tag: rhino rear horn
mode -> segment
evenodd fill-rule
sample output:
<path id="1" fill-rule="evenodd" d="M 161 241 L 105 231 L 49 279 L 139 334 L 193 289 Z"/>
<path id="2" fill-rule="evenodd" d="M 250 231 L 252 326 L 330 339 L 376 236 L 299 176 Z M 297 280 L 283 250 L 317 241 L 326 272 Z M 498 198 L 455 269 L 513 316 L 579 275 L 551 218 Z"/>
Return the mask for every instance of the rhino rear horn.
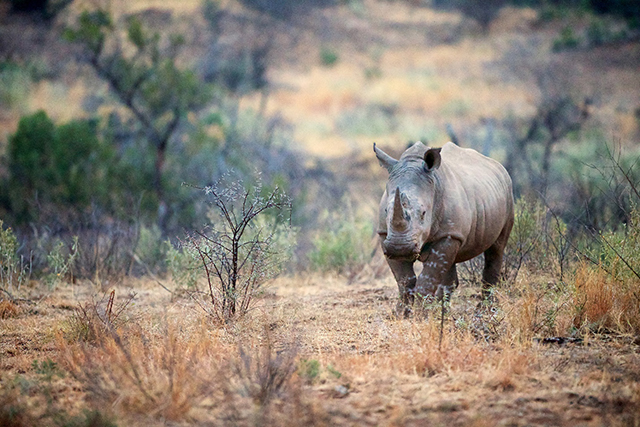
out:
<path id="1" fill-rule="evenodd" d="M 399 188 L 396 188 L 394 203 L 392 218 L 391 224 L 393 229 L 397 231 L 402 231 L 406 230 L 407 226 L 407 222 L 405 218 L 404 210 L 402 206 L 401 198 L 401 194 Z"/>
<path id="2" fill-rule="evenodd" d="M 398 161 L 380 149 L 376 147 L 376 145 L 374 142 L 373 147 L 374 151 L 379 162 L 380 166 L 386 168 L 390 172 L 395 165 Z"/>

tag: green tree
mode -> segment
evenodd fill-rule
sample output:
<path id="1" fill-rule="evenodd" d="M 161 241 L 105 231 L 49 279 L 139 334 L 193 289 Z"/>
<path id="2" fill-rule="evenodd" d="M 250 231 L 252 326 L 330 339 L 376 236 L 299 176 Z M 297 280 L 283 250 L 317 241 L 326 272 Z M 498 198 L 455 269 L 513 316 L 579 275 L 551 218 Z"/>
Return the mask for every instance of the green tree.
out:
<path id="1" fill-rule="evenodd" d="M 136 16 L 126 19 L 126 39 L 120 36 L 121 32 L 109 12 L 99 9 L 91 12 L 85 11 L 79 16 L 74 27 L 65 29 L 64 37 L 69 41 L 78 43 L 82 48 L 84 59 L 109 86 L 118 103 L 125 107 L 132 116 L 141 136 L 155 153 L 153 186 L 160 206 L 166 206 L 166 191 L 163 180 L 168 147 L 177 134 L 180 126 L 190 112 L 196 112 L 211 102 L 212 88 L 201 80 L 192 70 L 179 68 L 177 57 L 185 40 L 179 35 L 162 36 L 156 32 L 150 32 Z M 158 221 L 162 226 L 164 209 L 159 209 Z"/>
<path id="2" fill-rule="evenodd" d="M 109 185 L 115 162 L 115 154 L 109 146 L 100 142 L 97 136 L 96 122 L 91 120 L 75 120 L 57 127 L 43 110 L 20 119 L 17 131 L 9 138 L 8 155 L 9 183 L 8 187 L 10 208 L 18 223 L 46 219 L 41 217 L 51 210 L 67 213 L 86 209 L 94 202 L 106 204 L 110 195 Z"/>

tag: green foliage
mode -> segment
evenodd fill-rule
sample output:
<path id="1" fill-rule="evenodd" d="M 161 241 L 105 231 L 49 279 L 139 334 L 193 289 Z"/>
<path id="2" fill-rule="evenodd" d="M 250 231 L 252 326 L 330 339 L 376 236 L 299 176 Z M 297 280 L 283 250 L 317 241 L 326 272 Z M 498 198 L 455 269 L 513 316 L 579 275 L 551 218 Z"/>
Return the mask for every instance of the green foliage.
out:
<path id="1" fill-rule="evenodd" d="M 334 65 L 338 62 L 339 58 L 338 53 L 334 49 L 326 47 L 322 47 L 320 53 L 320 61 L 323 66 L 330 67 Z"/>
<path id="2" fill-rule="evenodd" d="M 371 252 L 371 244 L 373 232 L 373 226 L 369 220 L 358 217 L 351 213 L 346 216 L 342 215 L 329 215 L 325 213 L 325 218 L 322 228 L 312 241 L 314 247 L 309 256 L 310 263 L 313 270 L 326 272 L 333 271 L 343 274 L 357 270 L 365 264 Z M 346 212 L 352 212 L 349 208 Z"/>
<path id="3" fill-rule="evenodd" d="M 191 248 L 185 245 L 180 248 L 176 248 L 168 241 L 166 241 L 166 261 L 167 271 L 171 277 L 173 282 L 176 286 L 189 289 L 193 289 L 197 287 L 198 279 L 201 275 L 201 260 L 197 258 L 196 254 L 190 252 Z"/>
<path id="4" fill-rule="evenodd" d="M 94 54 L 98 54 L 104 46 L 107 31 L 111 30 L 113 26 L 111 15 L 105 11 L 99 9 L 94 12 L 84 11 L 80 16 L 78 20 L 78 29 L 66 28 L 63 33 L 63 37 L 68 41 L 73 42 L 81 42 Z"/>
<path id="5" fill-rule="evenodd" d="M 560 35 L 553 42 L 552 49 L 555 53 L 563 50 L 568 50 L 577 48 L 581 44 L 581 39 L 570 26 L 565 26 L 561 31 Z"/>
<path id="6" fill-rule="evenodd" d="M 588 253 L 591 259 L 600 261 L 601 268 L 611 275 L 614 279 L 623 283 L 633 280 L 640 280 L 640 210 L 636 205 L 631 210 L 628 223 L 624 224 L 617 231 L 608 231 L 599 233 L 599 237 L 596 241 L 597 244 L 589 246 Z"/>
<path id="7" fill-rule="evenodd" d="M 60 378 L 64 377 L 64 373 L 60 370 L 55 362 L 50 359 L 40 362 L 37 359 L 32 362 L 32 368 L 37 374 L 41 376 L 41 379 L 47 382 L 51 382 L 54 376 L 60 377 Z"/>
<path id="8" fill-rule="evenodd" d="M 165 179 L 165 167 L 170 145 L 181 130 L 181 124 L 186 123 L 186 116 L 203 108 L 212 101 L 212 86 L 199 79 L 193 70 L 181 68 L 178 56 L 185 38 L 178 34 L 162 34 L 148 30 L 136 16 L 128 18 L 124 30 L 115 23 L 110 13 L 101 9 L 82 13 L 74 25 L 65 30 L 65 38 L 84 47 L 88 62 L 96 72 L 109 86 L 118 103 L 128 109 L 134 119 L 126 124 L 127 132 L 138 135 L 148 150 L 140 149 L 141 153 L 152 158 L 152 176 L 151 180 L 157 203 L 171 208 L 179 203 L 174 199 L 175 179 Z M 164 227 L 166 214 L 158 219 Z"/>
<path id="9" fill-rule="evenodd" d="M 16 237 L 11 228 L 4 228 L 4 223 L 0 219 L 0 288 L 5 289 L 19 289 L 22 284 L 28 279 L 28 273 L 18 258 L 18 242 Z"/>
<path id="10" fill-rule="evenodd" d="M 2 61 L 0 64 L 0 104 L 7 108 L 13 109 L 22 108 L 31 87 L 32 77 L 28 70 L 11 61 Z"/>
<path id="11" fill-rule="evenodd" d="M 117 427 L 116 422 L 112 420 L 112 418 L 102 413 L 100 410 L 95 409 L 93 410 L 86 410 L 80 415 L 74 416 L 70 416 L 64 419 L 63 427 Z"/>
<path id="12" fill-rule="evenodd" d="M 314 382 L 320 374 L 320 361 L 313 359 L 301 359 L 298 364 L 297 371 L 299 376 L 305 380 L 306 382 L 310 384 Z"/>
<path id="13" fill-rule="evenodd" d="M 9 181 L 9 197 L 12 211 L 19 223 L 39 219 L 49 210 L 56 210 L 58 216 L 61 212 L 80 211 L 90 206 L 92 202 L 106 204 L 110 196 L 111 174 L 113 170 L 115 158 L 112 149 L 98 140 L 96 122 L 89 120 L 75 120 L 59 126 L 55 125 L 45 112 L 40 111 L 20 120 L 16 133 L 9 138 L 8 159 L 10 176 Z"/>
<path id="14" fill-rule="evenodd" d="M 328 367 L 327 365 L 327 370 L 331 375 L 337 379 L 339 379 L 342 377 L 342 373 L 340 372 L 331 365 L 329 365 Z"/>
<path id="15" fill-rule="evenodd" d="M 138 241 L 136 245 L 135 252 L 142 263 L 153 271 L 157 270 L 161 267 L 165 260 L 167 247 L 163 241 L 163 237 L 162 232 L 156 224 L 149 227 L 142 225 L 140 228 Z"/>
<path id="16" fill-rule="evenodd" d="M 78 242 L 78 238 L 74 237 L 72 246 L 69 251 L 62 241 L 59 242 L 46 256 L 49 273 L 44 277 L 44 282 L 48 285 L 49 289 L 53 289 L 65 280 L 70 273 L 79 252 Z"/>

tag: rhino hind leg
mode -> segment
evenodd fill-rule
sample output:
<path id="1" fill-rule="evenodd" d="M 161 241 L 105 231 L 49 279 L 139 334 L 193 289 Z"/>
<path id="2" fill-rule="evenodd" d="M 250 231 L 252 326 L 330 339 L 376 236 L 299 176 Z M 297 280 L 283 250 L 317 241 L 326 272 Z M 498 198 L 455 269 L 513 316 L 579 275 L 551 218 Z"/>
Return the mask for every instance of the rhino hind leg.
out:
<path id="1" fill-rule="evenodd" d="M 499 282 L 503 261 L 504 252 L 511 230 L 513 224 L 510 221 L 505 227 L 495 243 L 484 252 L 485 265 L 483 272 L 483 276 L 482 297 L 484 301 L 491 297 L 491 288 Z"/>

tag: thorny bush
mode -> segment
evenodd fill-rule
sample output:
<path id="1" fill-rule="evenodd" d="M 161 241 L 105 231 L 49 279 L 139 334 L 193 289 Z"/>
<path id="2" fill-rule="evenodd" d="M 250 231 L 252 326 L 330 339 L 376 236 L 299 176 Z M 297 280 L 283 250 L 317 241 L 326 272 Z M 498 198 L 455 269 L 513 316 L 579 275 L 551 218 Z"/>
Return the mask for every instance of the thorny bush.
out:
<path id="1" fill-rule="evenodd" d="M 210 224 L 201 231 L 197 231 L 188 237 L 186 244 L 189 251 L 201 261 L 208 287 L 205 300 L 196 299 L 209 315 L 220 322 L 227 322 L 241 317 L 249 311 L 256 295 L 267 281 L 277 276 L 281 271 L 284 263 L 289 257 L 294 238 L 292 229 L 290 225 L 291 203 L 288 197 L 277 187 L 272 190 L 264 189 L 258 176 L 251 186 L 245 186 L 242 180 L 235 179 L 229 174 L 225 174 L 216 184 L 201 189 L 210 201 L 212 208 L 209 215 Z"/>

